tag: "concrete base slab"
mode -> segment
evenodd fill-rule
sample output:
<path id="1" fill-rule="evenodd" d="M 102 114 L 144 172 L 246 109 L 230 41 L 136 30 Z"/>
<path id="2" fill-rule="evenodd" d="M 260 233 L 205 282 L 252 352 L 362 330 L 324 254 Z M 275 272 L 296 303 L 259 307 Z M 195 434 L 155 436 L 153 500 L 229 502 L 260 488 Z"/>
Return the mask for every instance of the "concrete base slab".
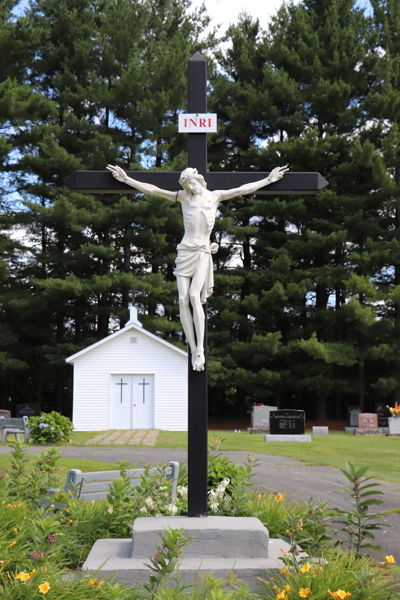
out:
<path id="1" fill-rule="evenodd" d="M 357 431 L 358 427 L 352 426 L 350 427 L 345 427 L 344 430 L 345 432 L 349 432 L 354 433 Z"/>
<path id="2" fill-rule="evenodd" d="M 265 578 L 265 570 L 277 575 L 283 564 L 279 559 L 289 548 L 287 543 L 279 539 L 269 540 L 267 528 L 256 517 L 230 517 L 216 516 L 197 518 L 164 516 L 137 518 L 133 525 L 133 539 L 113 539 L 97 540 L 92 549 L 82 569 L 101 578 L 115 577 L 117 581 L 133 584 L 145 582 L 152 572 L 146 565 L 156 550 L 156 546 L 161 544 L 159 533 L 171 528 L 183 530 L 184 537 L 191 538 L 184 548 L 182 561 L 179 570 L 179 576 L 186 583 L 198 582 L 205 573 L 212 573 L 217 577 L 227 579 L 230 571 L 254 590 L 261 584 L 257 577 Z"/>
<path id="3" fill-rule="evenodd" d="M 215 577 L 228 578 L 229 570 L 233 573 L 253 590 L 263 587 L 257 577 L 264 579 L 278 574 L 283 565 L 279 558 L 283 557 L 282 550 L 288 551 L 289 545 L 281 539 L 271 539 L 269 543 L 268 558 L 247 558 L 235 557 L 225 558 L 210 556 L 191 558 L 184 556 L 179 571 L 179 577 L 184 581 L 190 583 L 199 582 L 205 573 L 212 573 Z M 97 539 L 82 569 L 99 578 L 106 579 L 113 577 L 119 582 L 134 585 L 148 581 L 149 575 L 153 573 L 144 563 L 149 561 L 149 557 L 145 559 L 132 557 L 132 539 Z"/>
<path id="4" fill-rule="evenodd" d="M 154 552 L 156 545 L 160 543 L 159 533 L 169 529 L 183 529 L 185 537 L 192 537 L 185 547 L 184 554 L 186 558 L 209 557 L 213 556 L 217 558 L 234 558 L 238 557 L 247 558 L 267 558 L 269 537 L 267 528 L 256 517 L 237 517 L 213 516 L 194 518 L 190 518 L 183 516 L 162 516 L 151 518 L 147 517 L 137 518 L 133 524 L 132 549 L 132 557 L 148 559 Z"/>
<path id="5" fill-rule="evenodd" d="M 313 437 L 307 434 L 287 435 L 289 434 L 284 435 L 272 434 L 268 434 L 264 435 L 264 442 L 311 442 Z"/>

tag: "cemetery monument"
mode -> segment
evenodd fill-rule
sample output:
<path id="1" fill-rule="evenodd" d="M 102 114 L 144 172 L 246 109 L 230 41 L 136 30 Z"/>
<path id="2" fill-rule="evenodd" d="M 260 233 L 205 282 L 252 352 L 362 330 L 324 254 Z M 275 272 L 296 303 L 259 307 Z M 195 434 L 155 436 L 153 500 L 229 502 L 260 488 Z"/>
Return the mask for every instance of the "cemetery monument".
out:
<path id="1" fill-rule="evenodd" d="M 279 167 L 270 172 L 209 172 L 207 168 L 207 132 L 216 131 L 216 115 L 207 114 L 207 62 L 197 52 L 188 62 L 188 115 L 179 115 L 179 132 L 188 133 L 188 168 L 181 173 L 173 172 L 127 171 L 111 166 L 106 171 L 77 171 L 67 178 L 66 184 L 81 192 L 94 193 L 132 193 L 132 187 L 144 193 L 152 194 L 181 203 L 186 233 L 178 249 L 175 273 L 177 277 L 182 324 L 190 346 L 188 386 L 188 517 L 168 517 L 168 523 L 159 526 L 184 527 L 186 533 L 205 540 L 204 552 L 209 553 L 206 561 L 201 557 L 191 558 L 182 564 L 180 574 L 203 572 L 205 567 L 224 574 L 233 567 L 241 576 L 251 573 L 252 580 L 256 570 L 263 574 L 263 568 L 277 569 L 281 566 L 277 559 L 280 546 L 286 546 L 282 540 L 268 541 L 268 531 L 260 522 L 254 525 L 257 529 L 261 526 L 260 534 L 263 541 L 255 552 L 251 548 L 254 535 L 249 519 L 244 526 L 239 518 L 214 516 L 207 519 L 198 519 L 207 515 L 208 497 L 207 473 L 208 455 L 207 378 L 207 339 L 206 298 L 211 294 L 213 277 L 211 254 L 217 249 L 209 240 L 214 224 L 218 203 L 240 195 L 253 193 L 274 195 L 287 194 L 297 195 L 315 194 L 329 183 L 318 173 L 301 173 L 287 172 L 287 167 Z M 132 552 L 132 542 L 125 540 L 98 540 L 92 550 L 85 565 L 88 570 L 102 569 L 107 558 L 114 556 L 108 563 L 110 572 L 125 571 L 121 579 L 132 580 L 132 571 L 137 573 L 144 560 L 140 557 L 136 562 Z M 135 528 L 145 527 L 139 534 L 149 540 L 155 525 L 151 517 L 135 520 Z M 225 553 L 231 548 L 233 538 L 236 545 L 235 561 Z M 220 537 L 220 544 L 209 543 L 216 535 Z M 193 308 L 193 318 L 190 312 L 190 303 Z M 183 189 L 178 191 L 179 181 Z"/>

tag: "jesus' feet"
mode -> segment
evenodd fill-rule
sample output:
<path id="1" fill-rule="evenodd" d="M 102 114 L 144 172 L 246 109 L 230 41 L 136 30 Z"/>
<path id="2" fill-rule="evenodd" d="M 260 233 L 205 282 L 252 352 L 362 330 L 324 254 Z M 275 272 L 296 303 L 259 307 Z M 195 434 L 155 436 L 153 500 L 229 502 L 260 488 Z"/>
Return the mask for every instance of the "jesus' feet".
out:
<path id="1" fill-rule="evenodd" d="M 200 371 L 204 370 L 205 360 L 204 352 L 201 350 L 196 350 L 196 351 L 192 353 L 192 365 L 194 370 L 196 371 Z"/>

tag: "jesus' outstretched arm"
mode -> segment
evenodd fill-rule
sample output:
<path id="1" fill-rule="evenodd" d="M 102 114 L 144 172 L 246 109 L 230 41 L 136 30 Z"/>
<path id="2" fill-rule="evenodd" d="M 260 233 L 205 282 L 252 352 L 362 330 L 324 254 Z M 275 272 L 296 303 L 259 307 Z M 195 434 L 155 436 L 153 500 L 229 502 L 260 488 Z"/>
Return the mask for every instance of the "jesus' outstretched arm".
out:
<path id="1" fill-rule="evenodd" d="M 129 177 L 121 167 L 110 165 L 108 165 L 107 168 L 112 174 L 115 179 L 128 185 L 134 188 L 143 193 L 161 197 L 174 202 L 177 198 L 178 191 L 170 191 L 159 188 L 156 186 L 151 184 L 140 182 Z"/>
<path id="2" fill-rule="evenodd" d="M 242 185 L 242 186 L 228 190 L 222 190 L 221 193 L 220 200 L 228 200 L 233 198 L 237 196 L 249 194 L 254 193 L 261 188 L 280 180 L 289 169 L 287 165 L 283 167 L 277 167 L 270 173 L 268 177 L 258 181 Z"/>

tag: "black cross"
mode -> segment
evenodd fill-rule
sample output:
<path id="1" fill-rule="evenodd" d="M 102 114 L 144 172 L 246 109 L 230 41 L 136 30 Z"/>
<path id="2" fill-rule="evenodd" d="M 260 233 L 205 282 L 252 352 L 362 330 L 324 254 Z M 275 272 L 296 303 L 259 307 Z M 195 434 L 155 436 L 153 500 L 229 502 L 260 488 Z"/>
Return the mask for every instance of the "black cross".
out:
<path id="1" fill-rule="evenodd" d="M 194 371 L 191 364 L 191 352 L 188 353 L 188 500 L 188 517 L 207 516 L 207 488 L 208 443 L 207 354 L 207 318 L 205 324 L 204 349 L 206 360 L 204 371 Z M 268 176 L 269 172 L 207 172 L 207 133 L 194 133 L 188 135 L 188 166 L 197 169 L 204 177 L 210 190 L 235 188 L 244 184 L 260 180 Z M 267 194 L 274 195 L 289 194 L 296 195 L 315 194 L 329 184 L 319 173 L 295 172 L 287 172 L 281 180 L 257 191 L 257 194 Z M 76 171 L 64 181 L 67 185 L 81 192 L 94 193 L 134 193 L 131 187 L 115 179 L 108 170 L 102 171 Z M 201 55 L 197 53 L 189 59 L 188 78 L 188 113 L 207 113 L 207 63 Z M 167 190 L 179 191 L 179 172 L 127 171 L 127 175 L 141 182 L 150 183 Z M 203 305 L 206 314 L 207 306 Z"/>
<path id="2" fill-rule="evenodd" d="M 142 385 L 143 387 L 143 405 L 145 402 L 145 387 L 146 385 L 150 385 L 150 383 L 146 383 L 145 380 L 145 378 L 143 378 L 143 383 L 139 383 L 138 385 Z"/>
<path id="3" fill-rule="evenodd" d="M 122 405 L 123 397 L 123 390 L 122 386 L 124 385 L 128 385 L 127 383 L 123 383 L 123 379 L 121 377 L 121 383 L 117 382 L 116 385 L 120 385 L 121 386 L 120 391 L 120 402 Z"/>

